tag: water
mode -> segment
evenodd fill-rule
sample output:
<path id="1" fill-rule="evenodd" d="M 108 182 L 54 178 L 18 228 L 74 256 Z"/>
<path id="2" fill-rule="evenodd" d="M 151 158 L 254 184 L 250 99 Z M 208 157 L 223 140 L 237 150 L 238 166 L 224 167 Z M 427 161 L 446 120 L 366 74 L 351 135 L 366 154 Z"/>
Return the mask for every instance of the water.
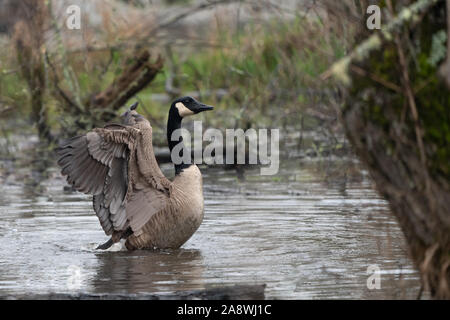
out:
<path id="1" fill-rule="evenodd" d="M 56 167 L 48 169 L 39 188 L 23 179 L 27 174 L 19 170 L 0 185 L 0 296 L 29 294 L 60 293 L 153 293 L 162 294 L 236 284 L 267 284 L 266 297 L 272 299 L 387 299 L 416 298 L 420 288 L 419 277 L 408 257 L 404 238 L 386 204 L 373 189 L 368 175 L 356 165 L 334 161 L 329 165 L 308 161 L 293 160 L 281 162 L 280 175 L 273 177 L 261 177 L 257 169 L 245 172 L 245 180 L 237 180 L 235 170 L 227 171 L 217 168 L 202 168 L 204 178 L 205 218 L 199 230 L 180 250 L 153 252 L 130 252 L 120 251 L 100 252 L 93 248 L 107 240 L 92 209 L 91 197 L 62 191 L 65 184 Z M 381 289 L 369 290 L 367 286 L 367 268 L 375 264 L 381 271 Z M 172 171 L 171 166 L 163 165 L 166 174 Z"/>

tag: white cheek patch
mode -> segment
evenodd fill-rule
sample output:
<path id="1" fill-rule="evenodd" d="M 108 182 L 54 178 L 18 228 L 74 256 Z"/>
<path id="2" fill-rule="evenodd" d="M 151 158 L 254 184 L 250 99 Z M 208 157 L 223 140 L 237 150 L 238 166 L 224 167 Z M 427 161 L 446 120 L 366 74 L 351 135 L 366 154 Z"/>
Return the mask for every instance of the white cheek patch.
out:
<path id="1" fill-rule="evenodd" d="M 178 110 L 180 116 L 183 117 L 187 116 L 195 114 L 194 113 L 194 112 L 187 108 L 182 102 L 177 102 L 175 106 Z"/>

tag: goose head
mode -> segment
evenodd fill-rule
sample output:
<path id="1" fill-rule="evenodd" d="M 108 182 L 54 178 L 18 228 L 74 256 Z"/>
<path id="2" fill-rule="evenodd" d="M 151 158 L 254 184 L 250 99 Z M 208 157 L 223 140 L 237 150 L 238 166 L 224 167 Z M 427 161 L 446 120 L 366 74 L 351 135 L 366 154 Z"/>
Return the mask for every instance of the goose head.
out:
<path id="1" fill-rule="evenodd" d="M 189 96 L 187 96 L 175 100 L 172 104 L 172 107 L 177 109 L 178 113 L 178 115 L 182 118 L 202 112 L 206 111 L 213 110 L 213 106 L 206 105 Z"/>
<path id="2" fill-rule="evenodd" d="M 139 104 L 138 102 L 133 103 L 126 112 L 122 114 L 122 123 L 126 125 L 134 125 L 138 123 L 139 122 L 147 121 L 143 116 L 139 114 L 136 110 Z"/>

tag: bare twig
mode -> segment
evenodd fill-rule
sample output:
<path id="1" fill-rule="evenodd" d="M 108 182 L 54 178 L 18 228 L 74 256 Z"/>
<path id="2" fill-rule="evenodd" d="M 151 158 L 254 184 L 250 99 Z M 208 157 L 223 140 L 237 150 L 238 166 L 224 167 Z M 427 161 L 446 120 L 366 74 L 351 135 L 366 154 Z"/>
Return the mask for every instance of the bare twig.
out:
<path id="1" fill-rule="evenodd" d="M 175 24 L 189 16 L 200 11 L 209 9 L 215 6 L 219 5 L 230 4 L 236 2 L 240 2 L 240 0 L 211 0 L 213 1 L 208 1 L 200 4 L 194 7 L 188 9 L 183 12 L 178 14 L 171 18 L 167 21 L 160 24 L 151 30 L 147 33 L 146 37 L 150 37 L 154 35 L 158 31 L 169 27 Z"/>
<path id="2" fill-rule="evenodd" d="M 427 167 L 427 162 L 425 150 L 422 136 L 422 132 L 419 121 L 419 117 L 416 103 L 415 98 L 410 79 L 406 57 L 405 53 L 402 46 L 401 40 L 398 34 L 395 34 L 395 41 L 399 58 L 400 66 L 402 70 L 402 74 L 404 85 L 404 91 L 408 101 L 414 123 L 417 145 L 418 145 L 421 162 L 424 170 L 423 171 L 427 191 L 430 190 L 430 184 Z M 391 0 L 387 0 L 387 4 L 392 14 L 394 15 L 394 9 Z"/>
<path id="3" fill-rule="evenodd" d="M 167 63 L 168 67 L 167 68 L 167 72 L 168 74 L 165 83 L 165 90 L 172 98 L 181 94 L 181 90 L 175 86 L 177 85 L 174 83 L 176 79 L 177 70 L 177 66 L 174 62 L 174 56 L 170 45 L 166 45 L 165 50 L 166 48 Z"/>
<path id="4" fill-rule="evenodd" d="M 55 86 L 56 90 L 60 96 L 67 104 L 69 106 L 74 108 L 80 112 L 84 112 L 83 111 L 69 96 L 59 85 L 60 81 L 55 67 L 51 61 L 49 57 L 48 52 L 45 52 L 45 57 L 46 61 L 50 68 L 51 69 L 54 80 L 53 82 Z"/>
<path id="5" fill-rule="evenodd" d="M 387 88 L 388 88 L 398 93 L 403 93 L 403 92 L 402 88 L 395 84 L 367 71 L 355 65 L 351 66 L 352 71 L 353 71 L 361 76 L 365 76 L 370 78 L 374 81 L 379 83 Z"/>

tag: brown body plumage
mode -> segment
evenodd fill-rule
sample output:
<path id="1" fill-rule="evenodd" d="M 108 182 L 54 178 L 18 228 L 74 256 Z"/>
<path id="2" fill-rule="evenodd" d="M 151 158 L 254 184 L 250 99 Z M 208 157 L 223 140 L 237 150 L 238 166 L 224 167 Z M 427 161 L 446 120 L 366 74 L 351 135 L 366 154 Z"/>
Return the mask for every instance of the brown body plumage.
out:
<path id="1" fill-rule="evenodd" d="M 122 238 L 126 238 L 125 246 L 130 249 L 177 248 L 184 244 L 199 227 L 203 219 L 203 201 L 202 176 L 197 166 L 193 164 L 175 165 L 176 175 L 173 181 L 168 180 L 160 170 L 153 151 L 152 140 L 152 129 L 150 123 L 135 111 L 135 104 L 123 116 L 123 125 L 114 124 L 95 129 L 84 135 L 73 138 L 62 144 L 57 150 L 59 157 L 58 163 L 62 169 L 62 174 L 67 176 L 67 181 L 78 191 L 93 195 L 93 207 L 106 234 L 111 235 L 111 239 L 99 248 L 105 249 Z M 173 103 L 170 112 L 168 126 L 168 136 L 170 137 L 173 130 L 181 125 L 181 120 L 184 116 L 212 109 L 188 97 L 179 99 Z M 172 150 L 173 144 L 169 139 L 169 146 Z"/>

